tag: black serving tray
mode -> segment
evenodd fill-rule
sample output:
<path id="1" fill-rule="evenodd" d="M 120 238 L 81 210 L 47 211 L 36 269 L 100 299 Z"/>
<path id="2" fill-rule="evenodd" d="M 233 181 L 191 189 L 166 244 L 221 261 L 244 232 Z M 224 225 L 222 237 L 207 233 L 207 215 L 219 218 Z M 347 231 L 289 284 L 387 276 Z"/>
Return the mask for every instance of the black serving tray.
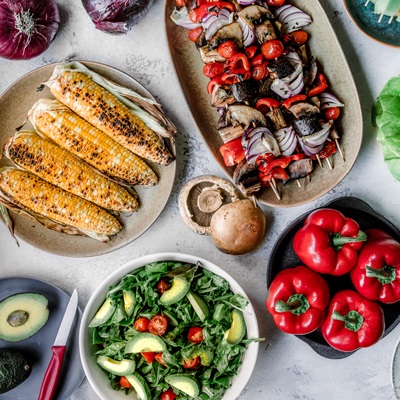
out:
<path id="1" fill-rule="evenodd" d="M 377 228 L 383 230 L 389 234 L 395 239 L 400 242 L 400 230 L 384 217 L 377 213 L 364 201 L 354 197 L 341 197 L 323 206 L 316 209 L 329 207 L 340 211 L 347 217 L 352 218 L 357 221 L 362 230 L 373 228 Z M 267 286 L 268 288 L 277 274 L 284 269 L 295 267 L 299 265 L 304 265 L 297 256 L 293 249 L 293 239 L 295 234 L 303 225 L 305 220 L 312 210 L 299 217 L 290 224 L 282 233 L 278 239 L 270 255 L 267 266 Z M 312 349 L 322 356 L 331 359 L 339 359 L 347 357 L 355 352 L 342 352 L 329 346 L 323 337 L 320 329 L 306 335 L 295 335 L 300 339 L 309 344 Z M 400 321 L 400 302 L 388 305 L 381 303 L 385 317 L 385 331 L 383 336 L 387 335 L 397 326 Z M 350 278 L 349 273 L 339 277 L 328 275 L 323 275 L 330 288 L 331 296 L 340 290 L 349 289 L 355 290 Z"/>

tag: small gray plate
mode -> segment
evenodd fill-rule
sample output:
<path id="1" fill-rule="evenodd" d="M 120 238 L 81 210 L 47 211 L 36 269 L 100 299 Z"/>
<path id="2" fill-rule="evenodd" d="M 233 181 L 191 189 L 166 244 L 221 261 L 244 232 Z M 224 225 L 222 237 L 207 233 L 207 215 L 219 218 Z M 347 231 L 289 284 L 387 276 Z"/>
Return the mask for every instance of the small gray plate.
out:
<path id="1" fill-rule="evenodd" d="M 42 381 L 52 354 L 52 347 L 69 300 L 70 296 L 59 288 L 43 281 L 29 278 L 9 277 L 0 280 L 0 300 L 15 294 L 27 292 L 43 294 L 49 301 L 49 319 L 43 328 L 30 338 L 19 342 L 7 342 L 0 339 L 0 348 L 9 348 L 21 351 L 32 362 L 32 373 L 23 383 L 12 390 L 0 396 L 2 400 L 25 400 L 38 398 Z M 69 398 L 82 382 L 85 375 L 80 360 L 78 344 L 79 328 L 82 312 L 78 309 L 69 337 L 64 360 L 57 388 L 53 400 L 63 400 Z"/>

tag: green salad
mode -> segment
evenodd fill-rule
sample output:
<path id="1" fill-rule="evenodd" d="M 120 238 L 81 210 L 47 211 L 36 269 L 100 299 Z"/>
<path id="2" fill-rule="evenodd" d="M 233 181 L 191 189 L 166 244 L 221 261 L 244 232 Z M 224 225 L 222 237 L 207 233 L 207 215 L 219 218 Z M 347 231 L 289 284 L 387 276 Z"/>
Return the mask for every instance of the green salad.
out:
<path id="1" fill-rule="evenodd" d="M 157 399 L 165 400 L 182 399 L 221 399 L 225 391 L 230 387 L 232 378 L 238 373 L 247 344 L 261 339 L 246 339 L 246 326 L 242 311 L 249 302 L 241 295 L 233 293 L 225 279 L 197 265 L 166 261 L 150 263 L 128 274 L 116 285 L 110 287 L 104 302 L 88 326 L 92 328 L 92 345 L 98 345 L 97 362 L 107 373 L 112 388 L 116 390 L 125 390 L 127 394 L 134 390 L 140 400 Z"/>

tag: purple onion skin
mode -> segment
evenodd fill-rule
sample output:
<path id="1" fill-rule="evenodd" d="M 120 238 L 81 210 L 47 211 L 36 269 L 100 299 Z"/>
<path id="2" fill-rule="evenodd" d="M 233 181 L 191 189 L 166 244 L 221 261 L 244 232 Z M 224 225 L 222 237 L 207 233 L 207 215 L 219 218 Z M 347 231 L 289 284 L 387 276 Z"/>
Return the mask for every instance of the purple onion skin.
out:
<path id="1" fill-rule="evenodd" d="M 57 33 L 60 21 L 59 10 L 55 0 L 0 0 L 0 57 L 15 60 L 28 59 L 33 58 L 41 54 L 47 49 Z M 24 31 L 18 29 L 17 24 L 21 17 L 23 21 L 30 21 L 30 26 L 22 24 Z"/>
<path id="2" fill-rule="evenodd" d="M 114 34 L 126 34 L 130 26 L 135 24 L 146 15 L 152 5 L 154 0 L 82 0 L 83 5 L 96 28 L 104 32 Z"/>

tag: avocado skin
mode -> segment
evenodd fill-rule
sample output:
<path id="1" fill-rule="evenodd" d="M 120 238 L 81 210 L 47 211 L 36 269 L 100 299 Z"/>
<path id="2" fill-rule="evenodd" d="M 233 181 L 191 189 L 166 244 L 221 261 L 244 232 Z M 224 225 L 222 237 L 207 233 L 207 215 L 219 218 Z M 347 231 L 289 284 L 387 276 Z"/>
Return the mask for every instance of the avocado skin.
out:
<path id="1" fill-rule="evenodd" d="M 16 350 L 0 348 L 0 394 L 5 393 L 13 389 L 18 386 L 28 378 L 31 373 L 32 369 L 30 364 L 23 354 Z"/>

